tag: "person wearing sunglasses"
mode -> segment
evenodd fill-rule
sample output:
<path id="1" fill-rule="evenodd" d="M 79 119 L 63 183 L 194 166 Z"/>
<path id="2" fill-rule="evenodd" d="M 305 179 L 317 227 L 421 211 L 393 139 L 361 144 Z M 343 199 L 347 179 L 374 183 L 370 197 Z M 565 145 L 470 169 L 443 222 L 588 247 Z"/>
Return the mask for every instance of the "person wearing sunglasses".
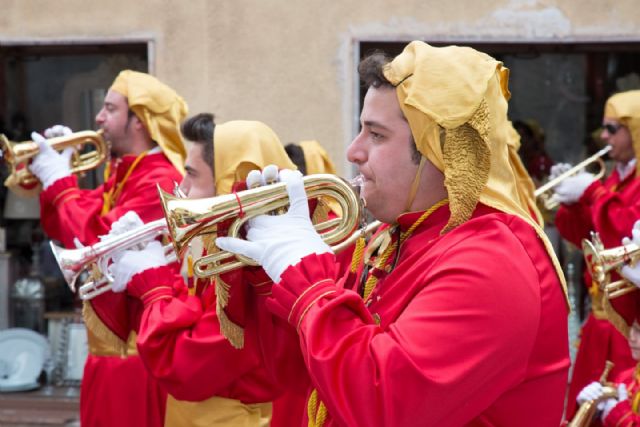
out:
<path id="1" fill-rule="evenodd" d="M 640 89 L 615 94 L 606 101 L 600 138 L 612 147 L 608 155 L 616 163 L 610 175 L 602 183 L 591 174 L 583 171 L 566 179 L 555 188 L 556 196 L 562 203 L 557 213 L 555 222 L 561 237 L 580 247 L 583 238 L 589 239 L 591 231 L 598 232 L 605 248 L 618 247 L 622 238 L 628 234 L 636 220 L 640 218 L 640 180 L 638 176 L 637 156 L 640 152 Z M 580 390 L 599 377 L 606 360 L 612 360 L 615 365 L 611 373 L 612 377 L 635 365 L 626 339 L 606 318 L 602 292 L 592 284 L 591 278 L 585 273 L 585 283 L 590 291 L 592 309 L 583 326 L 568 395 L 567 419 L 571 418 L 577 407 L 573 405 Z M 553 166 L 551 176 L 558 176 L 567 166 Z"/>

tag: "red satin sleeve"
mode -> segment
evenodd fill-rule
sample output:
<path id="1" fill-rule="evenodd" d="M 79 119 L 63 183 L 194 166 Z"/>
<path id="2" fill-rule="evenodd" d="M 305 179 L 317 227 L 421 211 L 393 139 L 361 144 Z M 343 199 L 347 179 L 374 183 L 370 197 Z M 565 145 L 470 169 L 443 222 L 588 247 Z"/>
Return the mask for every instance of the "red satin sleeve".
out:
<path id="1" fill-rule="evenodd" d="M 341 289 L 331 278 L 336 265 L 331 255 L 309 256 L 283 274 L 282 282 L 274 286 L 272 307 L 279 316 L 284 316 L 299 333 L 300 346 L 313 384 L 333 419 L 341 420 L 341 425 L 414 425 L 417 419 L 422 426 L 463 425 L 477 417 L 498 399 L 508 395 L 510 400 L 493 407 L 491 416 L 497 425 L 521 418 L 522 404 L 529 401 L 537 416 L 529 422 L 522 420 L 522 426 L 559 424 L 568 362 L 565 347 L 556 343 L 566 344 L 566 330 L 541 319 L 541 306 L 547 305 L 558 313 L 556 320 L 566 321 L 567 310 L 554 272 L 547 267 L 544 273 L 538 269 L 546 252 L 526 253 L 527 245 L 538 248 L 540 244 L 533 235 L 524 243 L 502 228 L 480 227 L 444 251 L 433 248 L 404 264 L 405 271 L 395 270 L 396 280 L 385 284 L 406 305 L 397 319 L 385 320 L 385 312 L 380 312 L 381 324 L 372 315 L 360 296 L 353 291 Z M 553 384 L 537 382 L 521 385 L 534 370 L 541 377 L 553 371 Z M 540 280 L 553 285 L 549 291 L 540 291 Z M 419 265 L 428 258 L 438 263 Z"/>
<path id="2" fill-rule="evenodd" d="M 159 200 L 157 185 L 169 192 L 173 190 L 174 182 L 181 181 L 181 174 L 161 155 L 153 155 L 139 164 L 125 184 L 115 206 L 105 215 L 101 214 L 103 203 L 103 193 L 115 184 L 115 175 L 107 183 L 92 190 L 79 189 L 76 176 L 67 177 L 58 180 L 40 194 L 42 227 L 48 236 L 61 242 L 66 248 L 74 248 L 74 236 L 86 245 L 98 242 L 98 236 L 108 233 L 112 223 L 128 211 L 135 211 L 145 223 L 163 217 L 163 212 Z"/>
<path id="3" fill-rule="evenodd" d="M 151 373 L 169 393 L 180 400 L 198 401 L 214 396 L 232 397 L 245 401 L 261 401 L 259 396 L 252 396 L 250 385 L 234 387 L 241 377 L 258 367 L 259 358 L 251 340 L 245 342 L 245 348 L 241 350 L 235 349 L 220 332 L 220 324 L 215 309 L 215 304 L 205 307 L 200 297 L 187 295 L 181 276 L 168 274 L 168 269 L 152 269 L 133 277 L 132 285 L 140 287 L 140 282 L 146 282 L 148 288 L 170 286 L 179 291 L 173 298 L 158 298 L 147 305 L 142 315 L 137 343 L 140 356 Z"/>

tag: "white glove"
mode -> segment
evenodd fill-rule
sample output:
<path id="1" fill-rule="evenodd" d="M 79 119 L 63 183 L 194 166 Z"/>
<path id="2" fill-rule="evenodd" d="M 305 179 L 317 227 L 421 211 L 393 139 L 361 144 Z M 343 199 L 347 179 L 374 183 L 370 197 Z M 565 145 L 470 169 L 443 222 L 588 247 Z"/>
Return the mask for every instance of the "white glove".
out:
<path id="1" fill-rule="evenodd" d="M 572 165 L 568 163 L 558 163 L 553 165 L 550 169 L 549 180 L 555 179 L 563 173 L 571 169 Z"/>
<path id="2" fill-rule="evenodd" d="M 633 266 L 627 265 L 623 266 L 620 272 L 623 277 L 635 285 L 635 286 L 640 287 L 640 261 Z M 622 240 L 622 244 L 626 246 L 626 245 L 633 244 L 640 246 L 640 219 L 634 223 L 632 230 L 632 238 L 624 237 Z"/>
<path id="3" fill-rule="evenodd" d="M 44 131 L 44 135 L 47 139 L 64 136 L 68 136 L 68 135 L 72 134 L 72 130 L 68 127 L 63 125 L 55 125 L 49 128 L 48 128 Z"/>
<path id="4" fill-rule="evenodd" d="M 613 408 L 620 402 L 628 399 L 628 393 L 625 384 L 619 384 L 617 388 L 618 395 L 618 399 L 612 398 L 608 399 L 604 402 L 604 406 L 602 410 L 603 412 L 601 418 L 603 422 L 607 417 Z"/>
<path id="5" fill-rule="evenodd" d="M 59 179 L 66 177 L 71 175 L 70 162 L 74 149 L 70 147 L 59 153 L 51 147 L 43 136 L 36 132 L 32 132 L 31 137 L 34 142 L 36 142 L 39 148 L 39 153 L 34 158 L 28 167 L 31 172 L 41 181 L 44 190 L 46 189 Z M 58 125 L 44 131 L 47 138 L 71 134 L 71 130 L 67 127 Z"/>
<path id="6" fill-rule="evenodd" d="M 331 252 L 331 248 L 325 243 L 315 229 L 309 217 L 309 209 L 302 176 L 299 171 L 283 170 L 280 174 L 280 180 L 286 182 L 290 205 L 288 213 L 280 215 L 261 215 L 249 221 L 247 240 L 225 237 L 216 238 L 216 245 L 221 249 L 246 256 L 258 262 L 269 276 L 275 283 L 279 282 L 282 274 L 288 267 L 296 264 L 307 255 L 314 253 L 319 254 Z"/>
<path id="7" fill-rule="evenodd" d="M 144 225 L 143 222 L 135 211 L 128 211 L 119 218 L 114 222 L 113 222 L 109 231 L 107 235 L 103 235 L 99 237 L 102 240 L 109 239 L 116 236 L 140 227 Z"/>
<path id="8" fill-rule="evenodd" d="M 580 392 L 577 397 L 577 403 L 581 406 L 584 402 L 594 400 L 600 397 L 603 393 L 603 385 L 596 381 L 594 381 L 588 385 L 583 388 Z M 598 405 L 598 410 L 602 410 L 604 406 L 604 402 L 600 402 Z"/>
<path id="9" fill-rule="evenodd" d="M 564 180 L 554 188 L 554 197 L 561 203 L 568 204 L 572 204 L 578 201 L 584 192 L 594 180 L 594 175 L 586 172 L 580 172 L 575 175 L 567 178 Z"/>
<path id="10" fill-rule="evenodd" d="M 121 292 L 125 290 L 132 277 L 136 274 L 146 270 L 168 264 L 168 261 L 165 256 L 162 244 L 158 241 L 154 240 L 147 244 L 145 248 L 141 250 L 127 250 L 119 253 L 113 258 L 114 262 L 110 267 L 114 280 L 112 287 L 113 292 Z"/>

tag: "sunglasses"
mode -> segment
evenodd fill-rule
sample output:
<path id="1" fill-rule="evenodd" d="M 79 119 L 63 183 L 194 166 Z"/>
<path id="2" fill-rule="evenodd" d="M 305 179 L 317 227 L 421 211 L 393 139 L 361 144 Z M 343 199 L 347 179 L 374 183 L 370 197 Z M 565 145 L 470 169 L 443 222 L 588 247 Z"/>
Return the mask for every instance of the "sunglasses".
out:
<path id="1" fill-rule="evenodd" d="M 602 125 L 602 128 L 607 131 L 610 135 L 614 135 L 622 126 L 623 125 L 617 124 L 618 125 L 614 124 L 608 123 Z"/>

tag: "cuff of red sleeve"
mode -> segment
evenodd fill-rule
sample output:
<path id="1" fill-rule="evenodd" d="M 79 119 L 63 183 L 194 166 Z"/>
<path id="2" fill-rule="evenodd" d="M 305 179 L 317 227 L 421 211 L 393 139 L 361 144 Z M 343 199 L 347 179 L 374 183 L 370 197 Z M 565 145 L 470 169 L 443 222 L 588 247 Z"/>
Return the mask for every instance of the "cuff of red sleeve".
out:
<path id="1" fill-rule="evenodd" d="M 607 193 L 607 191 L 600 181 L 594 180 L 584 192 L 580 199 L 580 202 L 591 204 Z"/>
<path id="2" fill-rule="evenodd" d="M 297 329 L 309 309 L 321 299 L 342 292 L 335 285 L 336 266 L 335 257 L 332 253 L 319 254 L 312 254 L 305 257 L 297 264 L 288 268 L 282 275 L 281 281 L 272 287 L 272 296 L 267 302 L 269 309 L 276 315 L 286 320 Z"/>
<path id="3" fill-rule="evenodd" d="M 618 426 L 621 421 L 632 413 L 631 403 L 628 399 L 619 402 L 609 413 L 603 421 L 604 427 L 613 427 Z"/>
<path id="4" fill-rule="evenodd" d="M 51 205 L 55 207 L 63 203 L 70 198 L 80 197 L 74 192 L 79 188 L 78 186 L 77 177 L 74 175 L 70 175 L 57 180 L 46 189 L 41 192 L 40 196 L 42 205 Z"/>
<path id="5" fill-rule="evenodd" d="M 145 270 L 134 275 L 127 287 L 127 293 L 133 297 L 140 299 L 145 307 L 154 302 L 161 299 L 168 299 L 173 297 L 173 279 L 175 278 L 171 269 L 168 265 L 166 265 Z"/>

